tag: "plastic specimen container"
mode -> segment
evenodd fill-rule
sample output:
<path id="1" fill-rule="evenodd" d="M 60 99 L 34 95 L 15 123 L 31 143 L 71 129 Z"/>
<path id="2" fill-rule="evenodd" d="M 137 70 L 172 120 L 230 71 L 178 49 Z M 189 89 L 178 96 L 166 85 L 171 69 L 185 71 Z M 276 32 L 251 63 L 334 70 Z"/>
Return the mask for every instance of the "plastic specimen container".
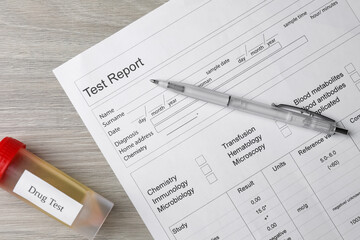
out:
<path id="1" fill-rule="evenodd" d="M 12 138 L 6 137 L 0 143 L 0 187 L 69 227 L 89 239 L 93 239 L 113 207 L 113 203 L 93 191 L 89 188 L 64 173 L 27 150 L 24 144 Z"/>

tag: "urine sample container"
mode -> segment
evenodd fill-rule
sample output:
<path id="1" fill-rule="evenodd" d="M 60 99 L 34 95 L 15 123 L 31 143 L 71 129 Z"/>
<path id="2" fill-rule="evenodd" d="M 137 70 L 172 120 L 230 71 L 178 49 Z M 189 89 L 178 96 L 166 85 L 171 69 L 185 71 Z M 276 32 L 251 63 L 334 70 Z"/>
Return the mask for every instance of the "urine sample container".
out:
<path id="1" fill-rule="evenodd" d="M 35 155 L 27 150 L 25 144 L 12 138 L 6 137 L 0 143 L 0 187 L 69 227 L 89 239 L 93 239 L 113 207 L 113 203 L 103 197 Z"/>

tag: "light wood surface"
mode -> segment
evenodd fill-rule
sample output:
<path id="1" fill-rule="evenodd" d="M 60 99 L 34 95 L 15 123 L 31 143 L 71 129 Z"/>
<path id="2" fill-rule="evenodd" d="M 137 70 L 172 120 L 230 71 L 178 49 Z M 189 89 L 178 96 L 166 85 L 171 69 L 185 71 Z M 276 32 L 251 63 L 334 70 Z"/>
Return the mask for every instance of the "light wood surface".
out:
<path id="1" fill-rule="evenodd" d="M 0 75 L 0 138 L 11 136 L 20 140 L 27 144 L 28 149 L 115 203 L 115 207 L 98 234 L 96 239 L 123 239 L 132 240 L 153 239 L 92 138 L 60 85 L 52 73 L 53 69 L 78 54 L 109 36 L 164 3 L 166 0 L 79 0 L 75 1 L 65 0 L 59 1 L 49 0 L 45 1 L 15 0 L 0 0 Z M 0 239 L 12 240 L 17 239 L 84 239 L 76 233 L 4 191 L 0 191 Z"/>

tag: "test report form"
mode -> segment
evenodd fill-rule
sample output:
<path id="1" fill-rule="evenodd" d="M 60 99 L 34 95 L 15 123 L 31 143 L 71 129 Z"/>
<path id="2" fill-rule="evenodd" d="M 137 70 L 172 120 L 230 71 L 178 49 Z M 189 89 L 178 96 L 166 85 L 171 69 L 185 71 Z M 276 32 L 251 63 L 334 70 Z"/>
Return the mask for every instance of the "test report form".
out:
<path id="1" fill-rule="evenodd" d="M 183 1 L 171 1 L 54 70 L 56 76 L 155 239 L 185 240 L 282 239 L 360 239 L 360 2 L 355 0 L 216 0 Z M 150 84 L 150 78 L 183 82 L 265 103 L 283 103 L 315 111 L 337 120 L 339 125 L 350 130 L 350 136 L 335 135 L 331 136 L 265 119 L 182 96 Z"/>

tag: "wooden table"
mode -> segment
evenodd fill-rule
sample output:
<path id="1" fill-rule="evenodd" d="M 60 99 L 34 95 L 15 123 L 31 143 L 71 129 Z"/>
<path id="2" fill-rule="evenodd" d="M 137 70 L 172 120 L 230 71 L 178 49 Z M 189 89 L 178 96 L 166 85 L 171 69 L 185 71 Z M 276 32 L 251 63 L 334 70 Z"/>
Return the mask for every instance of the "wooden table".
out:
<path id="1" fill-rule="evenodd" d="M 27 144 L 28 149 L 115 203 L 115 207 L 98 234 L 96 239 L 124 239 L 131 240 L 152 238 L 144 224 L 95 143 L 60 85 L 52 73 L 53 69 L 164 3 L 166 0 L 83 0 L 73 1 L 67 0 L 59 1 L 1 0 L 0 5 L 0 127 L 0 138 L 11 136 L 20 140 Z M 76 233 L 4 191 L 0 191 L 0 239 L 12 240 L 17 239 L 84 239 Z"/>

